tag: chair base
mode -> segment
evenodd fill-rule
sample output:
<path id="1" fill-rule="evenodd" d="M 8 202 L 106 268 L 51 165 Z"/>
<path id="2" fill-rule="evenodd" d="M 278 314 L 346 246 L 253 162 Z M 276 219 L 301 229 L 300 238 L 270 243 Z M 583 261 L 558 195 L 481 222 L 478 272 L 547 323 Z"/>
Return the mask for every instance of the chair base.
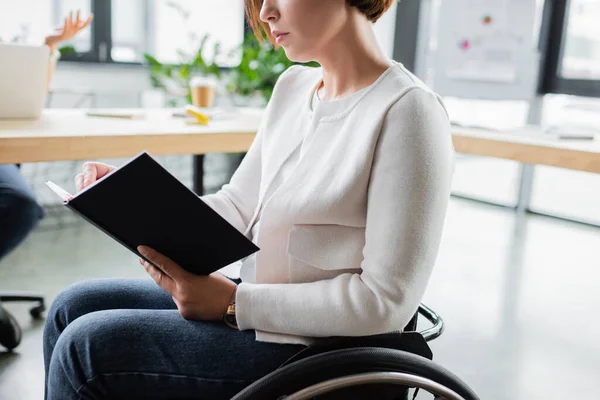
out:
<path id="1" fill-rule="evenodd" d="M 16 292 L 0 291 L 0 344 L 10 350 L 11 350 L 18 346 L 21 340 L 21 330 L 15 318 L 6 310 L 2 306 L 3 303 L 14 302 L 35 302 L 34 306 L 29 311 L 31 316 L 35 319 L 40 319 L 45 309 L 44 297 L 40 294 L 27 292 Z"/>
<path id="2" fill-rule="evenodd" d="M 21 341 L 22 333 L 20 328 L 15 318 L 7 311 L 0 305 L 0 345 L 11 351 L 18 346 Z"/>
<path id="3" fill-rule="evenodd" d="M 26 292 L 14 291 L 0 291 L 0 302 L 15 302 L 26 301 L 39 302 L 44 303 L 44 298 L 41 294 L 37 293 Z"/>
<path id="4" fill-rule="evenodd" d="M 42 314 L 46 309 L 45 305 L 44 298 L 41 294 L 37 293 L 25 292 L 18 292 L 0 291 L 0 306 L 2 303 L 15 302 L 32 302 L 36 303 L 30 310 L 30 315 L 35 319 L 41 318 Z"/>

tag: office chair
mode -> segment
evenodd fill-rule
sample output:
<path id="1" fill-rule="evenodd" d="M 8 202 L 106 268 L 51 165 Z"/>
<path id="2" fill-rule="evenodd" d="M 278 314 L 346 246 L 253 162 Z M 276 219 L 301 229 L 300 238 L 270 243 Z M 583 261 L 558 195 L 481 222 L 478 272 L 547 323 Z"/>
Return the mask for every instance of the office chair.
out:
<path id="1" fill-rule="evenodd" d="M 432 310 L 422 304 L 418 311 L 404 330 L 381 335 L 354 338 L 348 337 L 323 339 L 308 347 L 287 361 L 275 371 L 254 383 L 232 398 L 232 400 L 261 400 L 265 399 L 288 400 L 353 400 L 375 398 L 379 400 L 408 400 L 409 388 L 417 389 L 412 398 L 416 398 L 418 390 L 423 389 L 435 395 L 437 399 L 458 400 L 479 400 L 478 396 L 463 382 L 456 376 L 432 361 L 433 355 L 427 343 L 441 335 L 444 328 L 443 320 Z M 420 332 L 416 332 L 417 319 L 419 314 L 432 323 L 432 327 Z"/>
<path id="2" fill-rule="evenodd" d="M 11 351 L 18 346 L 22 337 L 22 333 L 17 321 L 3 306 L 3 303 L 8 302 L 13 302 L 30 301 L 36 303 L 30 310 L 30 315 L 35 319 L 39 319 L 45 310 L 44 298 L 41 295 L 32 293 L 20 293 L 0 292 L 0 345 Z"/>

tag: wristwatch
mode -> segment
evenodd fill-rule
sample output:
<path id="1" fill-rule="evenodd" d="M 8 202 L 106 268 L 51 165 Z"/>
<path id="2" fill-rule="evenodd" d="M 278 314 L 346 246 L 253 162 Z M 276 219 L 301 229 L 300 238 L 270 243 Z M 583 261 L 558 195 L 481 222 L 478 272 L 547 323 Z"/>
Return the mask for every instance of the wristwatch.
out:
<path id="1" fill-rule="evenodd" d="M 237 288 L 233 293 L 227 310 L 223 316 L 223 322 L 229 327 L 234 329 L 238 329 L 237 321 L 236 316 L 236 298 Z"/>

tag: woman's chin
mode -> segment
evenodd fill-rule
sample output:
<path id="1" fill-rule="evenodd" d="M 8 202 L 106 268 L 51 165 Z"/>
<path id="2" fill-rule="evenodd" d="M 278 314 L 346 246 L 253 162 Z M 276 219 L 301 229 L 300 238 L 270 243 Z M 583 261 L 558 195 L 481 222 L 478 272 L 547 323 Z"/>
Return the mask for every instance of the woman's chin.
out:
<path id="1" fill-rule="evenodd" d="M 281 46 L 284 50 L 286 55 L 289 60 L 295 63 L 306 63 L 312 61 L 313 59 L 309 56 L 303 52 L 298 51 L 293 48 L 294 47 L 288 46 Z"/>

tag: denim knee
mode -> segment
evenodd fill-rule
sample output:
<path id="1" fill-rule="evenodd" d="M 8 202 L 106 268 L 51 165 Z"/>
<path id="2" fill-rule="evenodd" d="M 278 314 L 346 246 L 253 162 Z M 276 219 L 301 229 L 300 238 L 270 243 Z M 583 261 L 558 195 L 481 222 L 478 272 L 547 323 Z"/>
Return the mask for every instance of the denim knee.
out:
<path id="1" fill-rule="evenodd" d="M 61 291 L 56 297 L 52 303 L 47 313 L 46 324 L 57 324 L 61 330 L 70 324 L 78 318 L 95 310 L 89 310 L 88 303 L 85 301 L 89 294 L 89 283 L 86 281 L 81 281 L 70 285 Z"/>
<path id="2" fill-rule="evenodd" d="M 16 247 L 38 224 L 40 220 L 44 216 L 44 212 L 42 208 L 36 201 L 36 200 L 25 194 L 17 191 L 7 189 L 0 191 L 0 258 Z"/>
<path id="3" fill-rule="evenodd" d="M 47 386 L 52 390 L 58 390 L 61 394 L 70 393 L 74 394 L 81 390 L 94 375 L 92 363 L 93 352 L 92 348 L 98 338 L 94 338 L 96 330 L 93 328 L 94 312 L 81 317 L 72 323 L 68 325 L 60 335 L 54 347 L 49 365 L 48 374 L 49 385 Z M 55 396 L 49 398 L 59 398 Z"/>

